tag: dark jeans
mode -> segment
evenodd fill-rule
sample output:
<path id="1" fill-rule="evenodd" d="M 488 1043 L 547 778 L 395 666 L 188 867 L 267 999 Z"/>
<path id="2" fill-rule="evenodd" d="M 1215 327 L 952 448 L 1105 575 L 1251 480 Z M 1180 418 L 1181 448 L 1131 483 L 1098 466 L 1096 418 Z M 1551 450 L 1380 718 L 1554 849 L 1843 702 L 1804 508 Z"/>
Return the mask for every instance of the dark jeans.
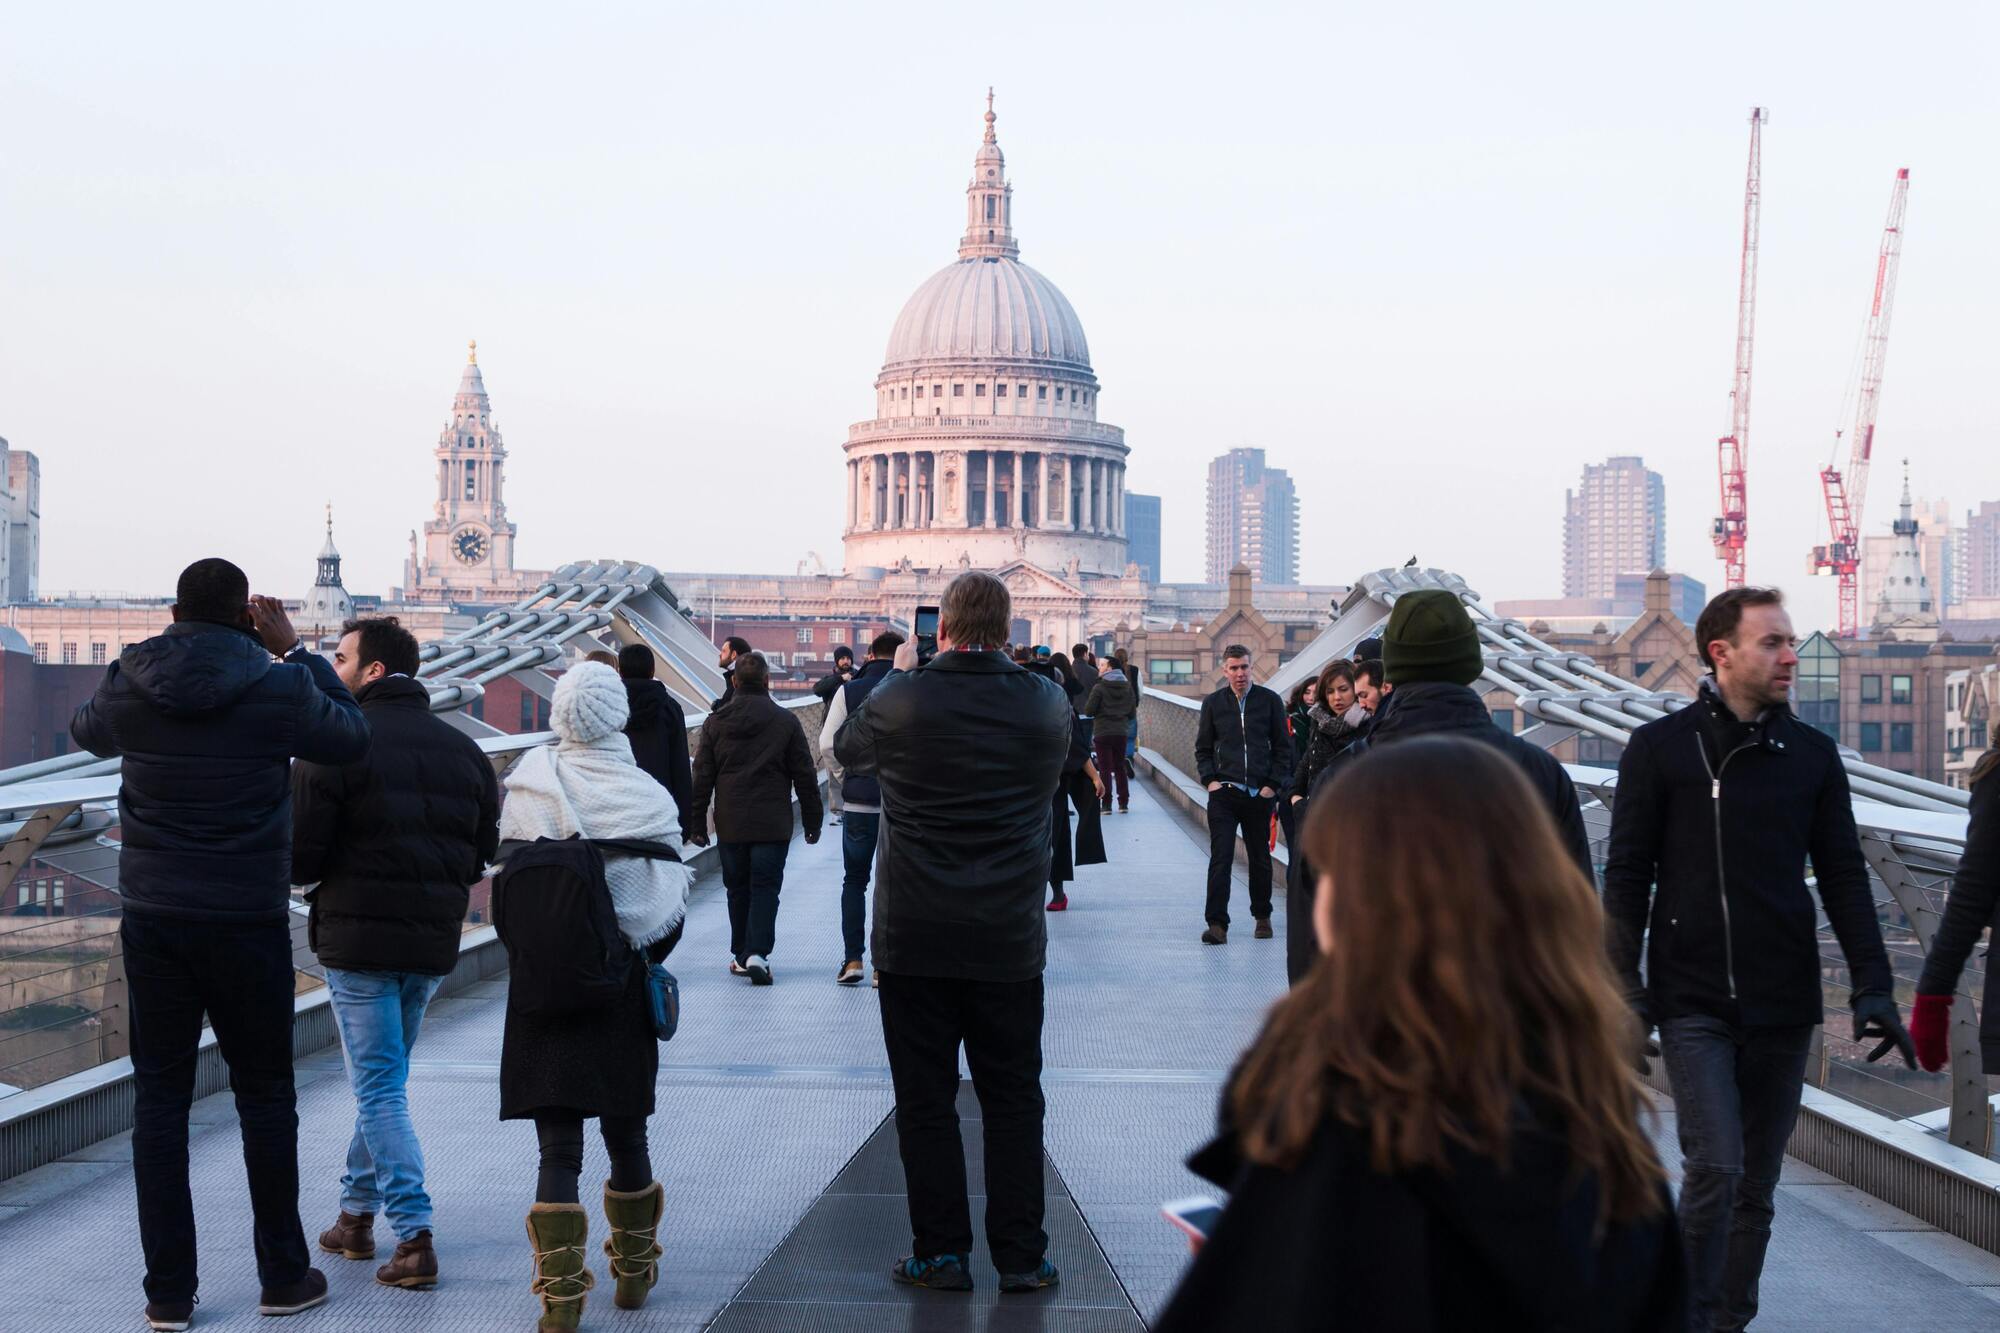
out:
<path id="1" fill-rule="evenodd" d="M 559 1112 L 535 1117 L 540 1157 L 536 1197 L 538 1203 L 579 1203 L 579 1184 L 584 1152 L 584 1117 Z M 635 1193 L 647 1189 L 653 1180 L 645 1117 L 606 1117 L 600 1118 L 599 1127 L 610 1162 L 609 1188 L 622 1193 Z"/>
<path id="2" fill-rule="evenodd" d="M 1271 916 L 1273 874 L 1270 847 L 1270 825 L 1273 807 L 1272 800 L 1225 786 L 1208 793 L 1207 820 L 1210 842 L 1205 921 L 1227 926 L 1236 836 L 1240 830 L 1246 844 L 1250 903 L 1253 918 L 1264 919 Z"/>
<path id="3" fill-rule="evenodd" d="M 1101 809 L 1110 810 L 1114 793 L 1121 809 L 1129 806 L 1129 782 L 1124 735 L 1108 735 L 1093 738 L 1093 750 L 1096 766 L 1107 788 Z"/>
<path id="4" fill-rule="evenodd" d="M 789 842 L 719 842 L 718 853 L 727 900 L 731 931 L 731 952 L 739 964 L 753 954 L 769 959 L 775 944 L 775 925 Z"/>
<path id="5" fill-rule="evenodd" d="M 1757 1313 L 1759 1281 L 1774 1215 L 1774 1195 L 1800 1099 L 1812 1027 L 1741 1027 L 1713 1017 L 1670 1019 L 1660 1024 L 1660 1042 L 1673 1097 L 1685 1173 L 1678 1208 L 1688 1268 L 1693 1331 L 1742 1329 Z"/>
<path id="6" fill-rule="evenodd" d="M 843 877 L 841 907 L 841 918 L 845 961 L 864 959 L 866 915 L 866 898 L 879 838 L 880 813 L 850 812 L 843 817 L 842 834 Z"/>
<path id="7" fill-rule="evenodd" d="M 962 1042 L 983 1119 L 987 1235 L 994 1264 L 1002 1274 L 1034 1271 L 1045 1257 L 1043 1146 L 1044 1101 L 1040 1083 L 1044 993 L 1041 976 L 1010 983 L 881 973 L 879 1009 L 896 1098 L 895 1120 L 907 1185 L 915 1256 L 929 1258 L 945 1253 L 968 1257 L 972 1241 L 965 1159 L 956 1106 L 959 1046 Z"/>
<path id="8" fill-rule="evenodd" d="M 141 1243 L 146 1263 L 145 1292 L 151 1301 L 175 1302 L 193 1299 L 197 1289 L 196 1238 L 189 1179 L 189 1116 L 204 1012 L 227 1066 L 239 1116 L 259 1278 L 266 1287 L 301 1282 L 310 1264 L 298 1211 L 297 1119 L 292 1058 L 294 976 L 288 925 L 283 922 L 232 924 L 135 915 L 124 916 L 120 932 L 130 1007 L 129 1028 L 135 1095 L 132 1147 Z"/>

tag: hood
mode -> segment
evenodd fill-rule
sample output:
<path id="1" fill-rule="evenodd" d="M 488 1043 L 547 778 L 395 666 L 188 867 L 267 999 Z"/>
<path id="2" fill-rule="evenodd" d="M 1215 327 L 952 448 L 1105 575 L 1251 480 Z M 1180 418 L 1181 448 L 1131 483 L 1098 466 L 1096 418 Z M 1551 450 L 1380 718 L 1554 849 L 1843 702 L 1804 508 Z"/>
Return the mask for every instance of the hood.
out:
<path id="1" fill-rule="evenodd" d="M 1124 683 L 1129 679 L 1123 672 L 1114 666 L 1105 669 L 1099 673 L 1100 681 L 1115 683 Z"/>
<path id="2" fill-rule="evenodd" d="M 141 697 L 161 712 L 175 716 L 193 716 L 230 707 L 264 678 L 274 664 L 264 645 L 245 630 L 204 622 L 177 622 L 163 634 L 128 647 L 120 656 L 118 667 Z"/>
<path id="3" fill-rule="evenodd" d="M 1370 734 L 1376 742 L 1403 736 L 1493 727 L 1492 718 L 1479 696 L 1469 687 L 1448 682 L 1420 681 L 1397 687 L 1386 697 L 1376 714 Z"/>
<path id="4" fill-rule="evenodd" d="M 366 685 L 355 695 L 357 703 L 367 706 L 396 706 L 429 709 L 431 692 L 419 681 L 406 675 L 390 675 Z"/>
<path id="5" fill-rule="evenodd" d="M 623 682 L 627 697 L 629 709 L 628 730 L 642 729 L 659 723 L 668 692 L 661 680 L 649 679 L 628 679 Z"/>

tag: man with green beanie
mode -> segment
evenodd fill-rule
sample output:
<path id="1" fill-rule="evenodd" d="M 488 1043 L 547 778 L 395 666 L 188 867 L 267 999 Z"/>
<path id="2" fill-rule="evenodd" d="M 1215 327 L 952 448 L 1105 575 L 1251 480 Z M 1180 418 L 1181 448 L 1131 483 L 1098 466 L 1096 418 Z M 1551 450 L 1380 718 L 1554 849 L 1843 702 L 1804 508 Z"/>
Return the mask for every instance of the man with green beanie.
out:
<path id="1" fill-rule="evenodd" d="M 1446 589 L 1424 589 L 1404 593 L 1396 599 L 1381 642 L 1385 681 L 1390 687 L 1363 738 L 1336 757 L 1313 783 L 1313 796 L 1356 758 L 1374 746 L 1391 745 L 1413 736 L 1456 732 L 1503 749 L 1521 769 L 1543 801 L 1567 850 L 1588 878 L 1593 874 L 1588 839 L 1576 791 L 1561 763 L 1544 749 L 1500 729 L 1472 685 L 1485 668 L 1479 633 L 1459 596 Z M 1288 885 L 1288 920 L 1311 921 L 1312 884 Z"/>

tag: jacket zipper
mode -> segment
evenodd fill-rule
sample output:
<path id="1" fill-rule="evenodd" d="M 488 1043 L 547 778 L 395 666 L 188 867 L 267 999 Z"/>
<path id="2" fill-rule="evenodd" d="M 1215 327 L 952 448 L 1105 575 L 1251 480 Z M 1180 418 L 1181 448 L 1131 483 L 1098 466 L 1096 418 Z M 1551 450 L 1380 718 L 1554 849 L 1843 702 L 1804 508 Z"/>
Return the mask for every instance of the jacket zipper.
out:
<path id="1" fill-rule="evenodd" d="M 1720 767 L 1711 763 L 1701 736 L 1698 730 L 1694 737 L 1711 783 L 1711 809 L 1719 893 L 1724 931 L 1726 976 L 1729 999 L 1737 1000 L 1733 960 L 1733 937 L 1728 899 L 1720 800 L 1721 794 L 1721 775 L 1734 755 L 1757 746 L 1754 741 L 1744 743 L 1723 756 Z"/>
<path id="2" fill-rule="evenodd" d="M 1239 727 L 1242 743 L 1244 785 L 1249 786 L 1251 778 L 1248 763 L 1247 723 L 1247 699 L 1250 691 L 1246 690 L 1238 699 L 1239 711 Z"/>

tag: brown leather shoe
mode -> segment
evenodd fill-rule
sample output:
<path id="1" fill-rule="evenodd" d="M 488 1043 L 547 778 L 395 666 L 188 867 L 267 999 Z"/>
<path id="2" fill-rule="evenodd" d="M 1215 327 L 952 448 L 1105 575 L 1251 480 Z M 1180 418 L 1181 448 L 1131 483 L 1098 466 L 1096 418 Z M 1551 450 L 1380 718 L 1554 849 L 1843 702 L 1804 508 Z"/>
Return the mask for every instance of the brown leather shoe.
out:
<path id="1" fill-rule="evenodd" d="M 430 1231 L 422 1231 L 413 1237 L 398 1244 L 390 1262 L 377 1269 L 376 1280 L 386 1286 L 406 1288 L 427 1288 L 437 1284 L 438 1268 Z"/>
<path id="2" fill-rule="evenodd" d="M 1200 938 L 1203 945 L 1218 945 L 1225 944 L 1227 940 L 1227 927 L 1224 923 L 1208 923 Z"/>
<path id="3" fill-rule="evenodd" d="M 319 1246 L 325 1252 L 341 1255 L 350 1260 L 367 1260 L 375 1257 L 376 1247 L 372 1232 L 373 1215 L 353 1215 L 342 1210 L 335 1225 L 322 1233 L 319 1238 Z"/>
<path id="4" fill-rule="evenodd" d="M 1274 932 L 1269 917 L 1262 917 L 1255 920 L 1254 938 L 1261 939 L 1269 939 L 1274 937 Z"/>

